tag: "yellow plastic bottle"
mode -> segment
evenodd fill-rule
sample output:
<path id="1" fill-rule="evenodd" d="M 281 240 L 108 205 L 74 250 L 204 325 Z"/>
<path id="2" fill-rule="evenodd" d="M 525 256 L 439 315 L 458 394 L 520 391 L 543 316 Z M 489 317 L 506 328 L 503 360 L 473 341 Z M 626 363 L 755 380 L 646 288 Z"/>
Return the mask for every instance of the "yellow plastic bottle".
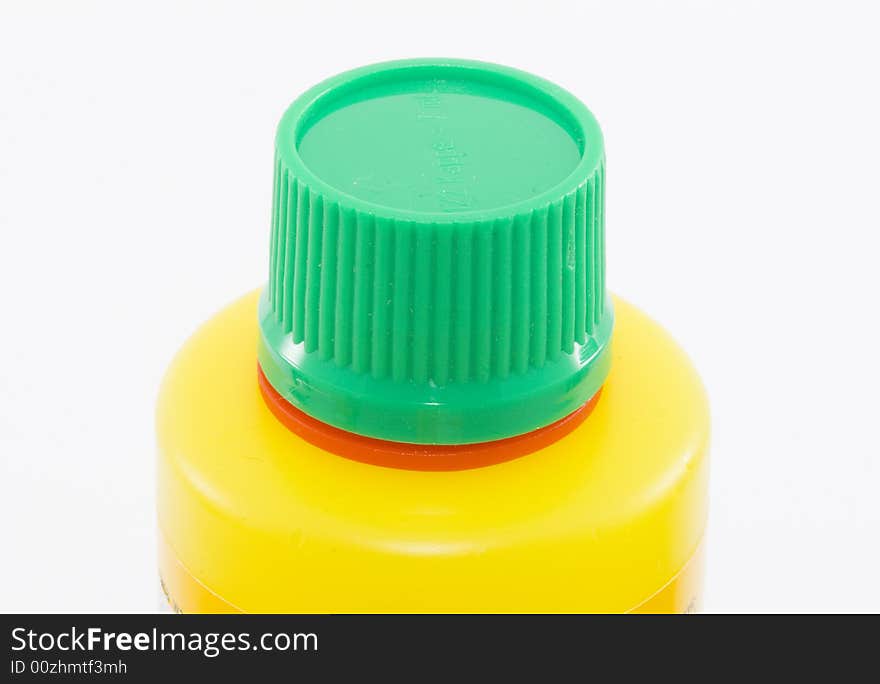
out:
<path id="1" fill-rule="evenodd" d="M 277 140 L 269 284 L 220 311 L 187 342 L 168 371 L 158 405 L 160 573 L 171 606 L 185 612 L 686 612 L 698 606 L 707 504 L 709 418 L 704 389 L 685 355 L 662 329 L 630 304 L 606 296 L 604 271 L 604 150 L 599 126 L 578 99 L 544 80 L 497 65 L 450 60 L 415 60 L 370 66 L 329 79 L 298 98 L 281 120 Z"/>

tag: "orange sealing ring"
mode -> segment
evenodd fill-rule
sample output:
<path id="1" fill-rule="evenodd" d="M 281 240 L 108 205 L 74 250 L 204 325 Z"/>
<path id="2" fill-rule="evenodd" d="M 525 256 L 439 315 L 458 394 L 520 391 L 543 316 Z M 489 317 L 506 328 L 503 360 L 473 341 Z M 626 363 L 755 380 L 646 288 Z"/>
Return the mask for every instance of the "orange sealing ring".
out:
<path id="1" fill-rule="evenodd" d="M 362 436 L 325 424 L 293 406 L 273 388 L 258 363 L 258 383 L 263 397 L 269 409 L 283 425 L 308 442 L 322 449 L 358 462 L 393 468 L 423 471 L 455 471 L 489 466 L 515 459 L 543 448 L 562 438 L 581 424 L 589 415 L 599 400 L 601 389 L 585 404 L 561 419 L 542 428 L 516 436 L 488 442 L 457 445 L 427 445 L 397 442 Z"/>

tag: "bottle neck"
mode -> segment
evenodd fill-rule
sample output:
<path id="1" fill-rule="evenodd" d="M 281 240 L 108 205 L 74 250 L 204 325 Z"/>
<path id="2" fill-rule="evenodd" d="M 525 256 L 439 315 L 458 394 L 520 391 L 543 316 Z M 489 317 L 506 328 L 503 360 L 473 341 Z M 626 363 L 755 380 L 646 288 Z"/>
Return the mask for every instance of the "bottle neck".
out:
<path id="1" fill-rule="evenodd" d="M 588 417 L 598 402 L 601 394 L 601 388 L 582 406 L 556 422 L 531 432 L 495 441 L 456 445 L 428 445 L 397 442 L 362 436 L 323 423 L 293 406 L 273 388 L 258 363 L 258 382 L 262 396 L 274 416 L 287 428 L 308 442 L 322 449 L 352 460 L 373 465 L 409 470 L 426 471 L 446 471 L 463 470 L 493 465 L 521 457 L 546 447 L 570 433 Z"/>

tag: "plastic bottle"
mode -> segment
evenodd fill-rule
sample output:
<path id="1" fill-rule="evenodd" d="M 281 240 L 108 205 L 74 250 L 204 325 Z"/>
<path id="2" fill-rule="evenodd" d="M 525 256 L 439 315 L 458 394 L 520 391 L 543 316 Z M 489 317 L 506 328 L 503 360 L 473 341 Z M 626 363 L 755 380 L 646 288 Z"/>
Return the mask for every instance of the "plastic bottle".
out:
<path id="1" fill-rule="evenodd" d="M 573 95 L 537 77 L 497 65 L 455 60 L 413 60 L 368 66 L 329 79 L 297 98 L 280 122 L 276 143 L 269 282 L 208 320 L 180 351 L 164 380 L 158 408 L 160 569 L 164 590 L 173 608 L 186 612 L 560 612 L 688 611 L 697 606 L 707 502 L 709 412 L 702 385 L 684 353 L 661 328 L 630 304 L 608 296 L 605 284 L 605 152 L 595 117 Z"/>

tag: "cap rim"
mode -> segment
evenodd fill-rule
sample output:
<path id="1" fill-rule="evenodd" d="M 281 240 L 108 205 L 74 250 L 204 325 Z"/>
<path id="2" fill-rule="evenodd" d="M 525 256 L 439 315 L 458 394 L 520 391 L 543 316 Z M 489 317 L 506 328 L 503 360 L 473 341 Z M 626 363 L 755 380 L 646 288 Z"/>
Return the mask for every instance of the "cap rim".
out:
<path id="1" fill-rule="evenodd" d="M 402 383 L 355 372 L 349 367 L 342 368 L 305 351 L 302 343 L 294 344 L 278 325 L 264 289 L 259 302 L 260 334 L 258 345 L 258 362 L 269 384 L 292 405 L 324 423 L 363 436 L 405 443 L 445 445 L 480 443 L 524 434 L 543 427 L 563 418 L 587 403 L 602 387 L 611 364 L 610 343 L 613 313 L 609 299 L 599 333 L 569 355 L 529 371 L 487 381 L 437 386 L 421 383 Z"/>
<path id="2" fill-rule="evenodd" d="M 586 106 L 571 93 L 551 82 L 524 71 L 488 62 L 458 59 L 419 58 L 381 62 L 344 72 L 327 79 L 311 88 L 298 97 L 283 114 L 276 133 L 276 150 L 282 164 L 314 191 L 348 209 L 391 220 L 451 224 L 489 221 L 527 214 L 546 207 L 579 187 L 600 168 L 604 161 L 604 142 L 598 122 Z M 309 113 L 320 102 L 342 87 L 353 88 L 356 83 L 381 75 L 404 74 L 408 71 L 438 68 L 499 79 L 510 86 L 526 86 L 567 113 L 580 129 L 580 161 L 560 182 L 535 195 L 516 202 L 487 208 L 458 211 L 422 211 L 391 206 L 358 197 L 327 181 L 311 169 L 298 150 L 299 139 L 309 129 Z"/>

